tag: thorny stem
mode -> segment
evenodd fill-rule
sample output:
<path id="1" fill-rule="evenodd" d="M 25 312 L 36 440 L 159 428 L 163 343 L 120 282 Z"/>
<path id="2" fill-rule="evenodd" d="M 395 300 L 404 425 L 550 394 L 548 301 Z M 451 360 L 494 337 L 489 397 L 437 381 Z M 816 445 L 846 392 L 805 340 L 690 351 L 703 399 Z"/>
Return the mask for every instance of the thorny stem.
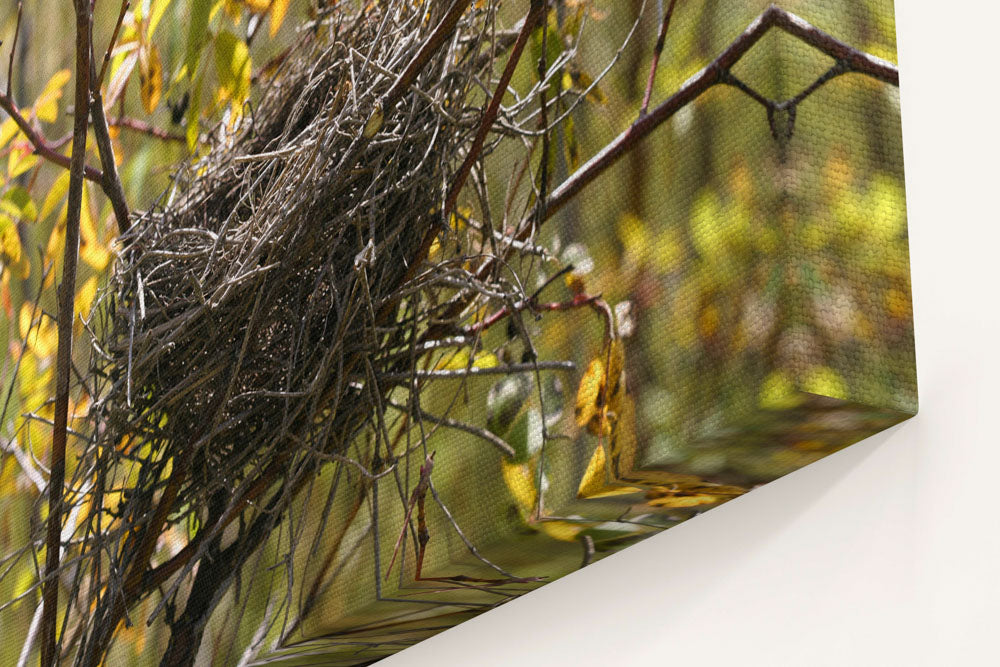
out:
<path id="1" fill-rule="evenodd" d="M 89 0 L 75 0 L 76 20 L 76 78 L 74 131 L 70 167 L 63 269 L 59 300 L 54 421 L 49 482 L 45 577 L 43 588 L 42 644 L 41 661 L 43 666 L 55 664 L 58 656 L 56 630 L 58 599 L 61 525 L 66 454 L 75 286 L 80 234 L 80 223 L 90 96 L 91 49 L 90 44 L 92 9 Z"/>

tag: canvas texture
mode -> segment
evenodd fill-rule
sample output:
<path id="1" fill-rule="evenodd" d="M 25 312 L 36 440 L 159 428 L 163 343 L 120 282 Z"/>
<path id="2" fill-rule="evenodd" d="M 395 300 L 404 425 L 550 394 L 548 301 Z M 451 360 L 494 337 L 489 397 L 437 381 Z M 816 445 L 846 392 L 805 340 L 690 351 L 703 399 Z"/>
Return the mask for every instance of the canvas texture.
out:
<path id="1" fill-rule="evenodd" d="M 627 1 L 210 3 L 155 0 L 127 13 L 103 93 L 124 99 L 109 123 L 129 206 L 124 226 L 107 180 L 85 183 L 72 378 L 58 591 L 61 664 L 367 665 L 805 466 L 916 414 L 917 395 L 894 19 L 892 1 Z M 37 187 L 11 165 L 0 212 L 7 347 L 0 506 L 4 508 L 1 626 L 29 643 L 0 647 L 2 665 L 46 649 L 43 586 L 57 364 L 56 286 L 63 278 L 69 171 L 43 161 Z M 45 103 L 65 112 L 74 82 L 68 71 L 34 113 L 46 120 Z M 0 131 L 20 160 L 38 148 L 13 120 Z M 95 16 L 100 54 L 119 13 Z M 95 138 L 87 164 L 105 164 Z M 43 29 L 20 47 L 34 54 Z M 29 240 L 49 250 L 33 258 Z"/>

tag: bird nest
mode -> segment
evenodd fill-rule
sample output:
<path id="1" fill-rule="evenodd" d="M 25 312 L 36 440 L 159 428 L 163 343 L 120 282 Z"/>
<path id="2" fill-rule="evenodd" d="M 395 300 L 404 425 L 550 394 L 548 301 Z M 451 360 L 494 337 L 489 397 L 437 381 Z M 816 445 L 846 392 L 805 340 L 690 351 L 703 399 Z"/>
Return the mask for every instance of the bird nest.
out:
<path id="1" fill-rule="evenodd" d="M 96 405 L 96 470 L 130 472 L 132 520 L 146 521 L 171 472 L 183 467 L 173 507 L 198 506 L 219 489 L 233 490 L 266 467 L 336 457 L 371 419 L 388 386 L 378 383 L 379 374 L 398 370 L 418 327 L 413 313 L 402 314 L 405 293 L 417 293 L 436 271 L 425 262 L 429 242 L 442 227 L 444 198 L 458 161 L 469 151 L 480 115 L 470 104 L 474 81 L 490 79 L 493 60 L 485 49 L 492 11 L 467 11 L 391 109 L 379 106 L 438 26 L 448 4 L 396 2 L 350 15 L 339 12 L 305 27 L 299 44 L 281 60 L 256 105 L 247 107 L 235 133 L 221 128 L 218 143 L 203 159 L 181 171 L 163 206 L 140 217 L 122 238 L 120 258 L 105 297 L 93 377 L 104 377 L 107 388 Z"/>

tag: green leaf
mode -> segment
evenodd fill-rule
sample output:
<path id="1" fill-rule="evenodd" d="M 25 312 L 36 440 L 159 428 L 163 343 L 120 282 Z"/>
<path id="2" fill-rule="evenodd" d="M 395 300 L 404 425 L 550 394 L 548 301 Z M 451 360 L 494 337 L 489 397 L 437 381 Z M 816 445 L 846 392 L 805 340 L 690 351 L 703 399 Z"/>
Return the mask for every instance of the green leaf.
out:
<path id="1" fill-rule="evenodd" d="M 199 63 L 202 47 L 207 35 L 212 3 L 210 0 L 192 0 L 190 7 L 188 36 L 185 60 L 185 64 L 189 77 L 193 77 Z"/>
<path id="2" fill-rule="evenodd" d="M 249 52 L 245 43 L 229 31 L 222 31 L 215 39 L 215 60 L 220 86 L 226 97 L 232 101 L 235 106 L 240 106 L 249 95 L 251 79 L 251 61 Z"/>
<path id="3" fill-rule="evenodd" d="M 37 208 L 29 193 L 24 187 L 18 186 L 14 186 L 7 190 L 0 201 L 0 205 L 9 212 L 27 222 L 34 222 L 38 214 Z"/>

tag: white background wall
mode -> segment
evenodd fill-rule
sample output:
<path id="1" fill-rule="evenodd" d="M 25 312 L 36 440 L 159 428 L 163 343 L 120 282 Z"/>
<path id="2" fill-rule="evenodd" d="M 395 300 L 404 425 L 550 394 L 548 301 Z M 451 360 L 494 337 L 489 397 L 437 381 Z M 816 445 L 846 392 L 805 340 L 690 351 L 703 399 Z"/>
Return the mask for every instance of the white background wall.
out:
<path id="1" fill-rule="evenodd" d="M 434 638 L 382 663 L 388 667 L 623 665 L 800 665 L 905 666 L 1000 665 L 1000 250 L 1000 9 L 996 3 L 971 0 L 896 0 L 921 410 L 916 418 Z"/>

